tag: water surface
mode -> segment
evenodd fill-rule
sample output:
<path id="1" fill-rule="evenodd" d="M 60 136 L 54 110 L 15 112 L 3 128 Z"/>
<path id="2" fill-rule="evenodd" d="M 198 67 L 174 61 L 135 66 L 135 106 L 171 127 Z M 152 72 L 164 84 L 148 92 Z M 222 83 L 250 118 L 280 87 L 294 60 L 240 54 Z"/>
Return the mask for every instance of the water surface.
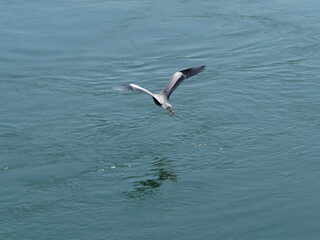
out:
<path id="1" fill-rule="evenodd" d="M 320 232 L 319 185 L 320 129 L 319 78 L 320 20 L 317 1 L 213 1 L 102 1 L 4 1 L 0 2 L 0 180 L 0 239 L 273 239 L 318 239 Z M 174 72 L 185 68 L 206 65 L 206 71 L 185 81 L 172 96 L 170 100 L 176 115 L 156 106 L 150 97 L 141 94 L 116 92 L 111 87 L 125 83 L 135 83 L 155 92 L 161 91 Z"/>

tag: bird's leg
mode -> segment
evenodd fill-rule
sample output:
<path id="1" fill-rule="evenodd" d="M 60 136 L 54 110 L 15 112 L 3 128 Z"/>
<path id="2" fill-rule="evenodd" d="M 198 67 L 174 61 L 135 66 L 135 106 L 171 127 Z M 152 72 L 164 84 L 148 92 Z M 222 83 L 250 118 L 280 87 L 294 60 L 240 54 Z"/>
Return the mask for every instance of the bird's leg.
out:
<path id="1" fill-rule="evenodd" d="M 170 113 L 174 114 L 174 112 L 169 106 L 167 109 Z"/>

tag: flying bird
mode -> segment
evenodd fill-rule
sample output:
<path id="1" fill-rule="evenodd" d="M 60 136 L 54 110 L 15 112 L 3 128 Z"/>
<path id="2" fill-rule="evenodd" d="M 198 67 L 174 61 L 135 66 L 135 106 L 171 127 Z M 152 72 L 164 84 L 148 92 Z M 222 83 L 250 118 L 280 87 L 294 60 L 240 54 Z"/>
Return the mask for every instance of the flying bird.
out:
<path id="1" fill-rule="evenodd" d="M 199 66 L 201 67 L 190 68 L 183 70 L 174 73 L 171 79 L 166 86 L 159 94 L 155 94 L 133 83 L 114 87 L 115 90 L 127 90 L 144 92 L 152 97 L 156 105 L 161 106 L 165 109 L 167 109 L 170 113 L 174 114 L 174 112 L 172 108 L 172 106 L 169 102 L 169 99 L 171 95 L 174 91 L 184 80 L 197 74 L 205 70 L 205 66 Z"/>

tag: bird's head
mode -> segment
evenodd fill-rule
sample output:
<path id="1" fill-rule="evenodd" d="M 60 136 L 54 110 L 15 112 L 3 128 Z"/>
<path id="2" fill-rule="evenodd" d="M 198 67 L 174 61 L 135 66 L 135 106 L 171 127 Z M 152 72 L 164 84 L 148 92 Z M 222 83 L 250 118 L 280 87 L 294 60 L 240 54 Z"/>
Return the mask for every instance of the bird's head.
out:
<path id="1" fill-rule="evenodd" d="M 168 110 L 170 113 L 174 114 L 174 112 L 171 107 L 172 107 L 172 105 L 166 101 L 166 103 L 165 101 L 162 105 L 163 108 Z"/>
<path id="2" fill-rule="evenodd" d="M 172 109 L 170 108 L 172 107 L 167 107 L 167 109 L 170 113 L 174 114 L 174 110 Z"/>

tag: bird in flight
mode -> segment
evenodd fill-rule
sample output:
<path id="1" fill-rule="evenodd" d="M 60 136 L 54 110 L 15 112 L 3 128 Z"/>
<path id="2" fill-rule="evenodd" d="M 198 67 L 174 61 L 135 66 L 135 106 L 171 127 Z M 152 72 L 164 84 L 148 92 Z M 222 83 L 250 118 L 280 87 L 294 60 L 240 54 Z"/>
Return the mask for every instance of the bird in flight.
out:
<path id="1" fill-rule="evenodd" d="M 170 113 L 174 114 L 174 112 L 172 108 L 172 106 L 169 102 L 169 99 L 171 95 L 174 91 L 184 80 L 197 74 L 205 70 L 205 66 L 199 66 L 201 67 L 190 68 L 176 72 L 163 90 L 158 94 L 155 94 L 133 83 L 114 87 L 115 90 L 127 90 L 144 92 L 152 97 L 156 105 L 161 106 L 165 109 L 167 109 Z"/>

